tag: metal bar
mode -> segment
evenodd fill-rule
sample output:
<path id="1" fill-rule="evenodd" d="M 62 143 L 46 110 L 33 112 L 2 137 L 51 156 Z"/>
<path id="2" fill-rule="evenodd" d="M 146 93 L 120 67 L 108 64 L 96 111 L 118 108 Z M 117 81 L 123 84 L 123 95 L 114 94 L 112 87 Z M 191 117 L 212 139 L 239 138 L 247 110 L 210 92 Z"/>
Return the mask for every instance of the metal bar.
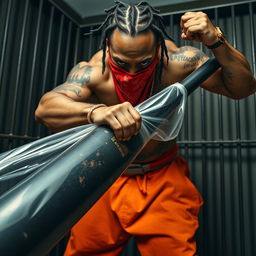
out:
<path id="1" fill-rule="evenodd" d="M 6 14 L 5 23 L 2 42 L 2 47 L 0 57 L 0 86 L 1 84 L 0 91 L 0 95 L 6 95 L 7 87 L 8 84 L 6 85 L 3 84 L 4 63 L 6 53 L 7 39 L 9 31 L 10 21 L 12 5 L 13 1 L 11 0 L 7 2 L 9 3 L 8 4 Z M 1 118 L 0 123 L 0 131 L 4 132 L 5 131 L 4 127 L 5 126 L 1 127 L 1 123 L 4 124 L 3 120 L 4 114 L 2 114 L 3 116 L 0 115 Z M 0 109 L 1 109 L 5 106 L 5 102 L 4 99 L 1 103 L 0 101 Z M 1 142 L 0 146 L 4 148 L 6 147 L 2 145 L 5 142 Z"/>
<path id="2" fill-rule="evenodd" d="M 92 50 L 92 44 L 93 36 L 91 33 L 89 36 L 89 48 L 88 52 L 89 56 L 88 55 L 89 58 L 87 59 L 91 59 L 93 51 Z M 90 26 L 90 30 L 94 29 L 93 28 L 93 26 Z"/>
<path id="3" fill-rule="evenodd" d="M 27 107 L 25 113 L 25 136 L 28 135 L 29 125 L 29 120 L 31 113 L 31 109 L 30 111 L 31 105 L 32 96 L 34 85 L 35 73 L 37 56 L 38 50 L 39 34 L 41 23 L 42 12 L 43 2 L 44 1 L 40 0 L 38 14 L 37 22 L 36 27 L 35 39 L 33 53 L 32 65 L 31 70 L 31 74 L 29 86 L 27 101 Z"/>
<path id="4" fill-rule="evenodd" d="M 250 26 L 249 24 L 250 29 L 251 43 L 251 50 L 253 74 L 256 76 L 256 60 L 255 53 L 256 55 L 255 49 L 256 45 L 255 44 L 255 29 L 253 19 L 253 8 L 252 3 L 251 1 L 248 5 L 249 13 L 249 20 Z M 255 216 L 253 206 L 251 203 L 249 205 L 248 213 L 249 211 L 249 220 L 250 224 L 248 225 L 250 228 L 250 233 L 246 236 L 249 240 L 250 252 L 252 255 L 256 255 L 256 250 L 254 245 L 255 239 L 255 228 L 254 230 L 255 225 L 255 221 L 254 216 Z M 253 202 L 254 198 L 252 191 L 253 189 L 253 183 L 249 183 L 249 185 L 244 187 L 248 188 L 247 189 L 247 194 L 245 195 L 248 199 L 249 203 L 250 202 Z M 249 182 L 252 180 L 250 172 L 246 172 L 247 176 L 248 177 L 246 177 Z M 256 96 L 254 93 L 253 97 L 254 101 L 254 108 L 256 105 Z M 254 118 L 255 118 L 254 126 L 256 129 L 256 114 L 255 112 Z"/>
<path id="5" fill-rule="evenodd" d="M 53 19 L 55 11 L 55 7 L 52 6 L 51 9 L 49 21 L 49 28 L 47 36 L 46 47 L 45 59 L 45 63 L 42 76 L 43 81 L 42 82 L 41 94 L 42 96 L 44 92 L 45 94 L 47 80 L 49 65 L 50 48 L 50 44 L 52 39 L 52 37 Z M 38 126 L 37 135 L 40 136 L 41 132 L 41 128 L 42 128 L 39 124 Z"/>
<path id="6" fill-rule="evenodd" d="M 71 35 L 72 25 L 73 25 L 71 21 L 69 21 L 68 30 L 67 37 L 66 52 L 65 61 L 64 68 L 63 77 L 63 81 L 67 80 L 66 79 L 68 70 L 67 71 L 69 58 L 70 48 Z"/>
<path id="7" fill-rule="evenodd" d="M 204 198 L 208 198 L 208 191 L 207 174 L 206 169 L 207 171 L 206 164 L 206 148 L 204 144 L 203 143 L 201 148 L 202 160 L 201 164 L 202 174 L 202 197 Z M 206 121 L 206 115 L 205 111 L 206 107 L 205 100 L 205 91 L 201 89 L 200 90 L 200 99 L 201 115 L 200 113 L 201 121 L 201 139 L 204 140 L 206 139 L 206 124 L 205 119 Z M 210 233 L 208 229 L 208 225 L 206 221 L 205 220 L 208 215 L 208 211 L 207 207 L 203 207 L 202 210 L 203 215 L 202 222 L 202 228 L 205 239 L 204 243 L 202 245 L 202 254 L 205 255 L 206 251 L 206 245 L 209 244 L 210 239 L 209 238 Z M 200 50 L 203 51 L 203 46 L 204 45 L 200 44 Z M 188 149 L 188 144 L 187 147 Z"/>
<path id="8" fill-rule="evenodd" d="M 245 232 L 244 227 L 244 223 L 243 194 L 243 177 L 242 173 L 241 152 L 241 148 L 239 144 L 237 146 L 237 165 L 238 171 L 237 169 L 238 183 L 238 194 L 239 214 L 239 224 L 240 233 L 239 231 L 241 249 L 240 254 L 241 256 L 245 255 L 245 249 L 244 234 Z M 235 102 L 235 111 L 236 121 L 237 139 L 241 139 L 240 120 L 240 107 L 239 102 L 237 99 Z M 236 7 L 232 6 L 231 5 L 231 11 L 232 29 L 233 41 L 233 45 L 236 49 L 237 44 L 236 37 L 237 37 L 236 32 L 235 8 Z"/>
<path id="9" fill-rule="evenodd" d="M 11 114 L 11 121 L 10 130 L 10 134 L 12 134 L 14 130 L 14 127 L 16 115 L 17 101 L 17 97 L 20 79 L 21 71 L 21 66 L 24 48 L 24 40 L 28 14 L 29 0 L 26 0 L 25 5 L 25 9 L 24 16 L 21 33 L 20 45 L 18 59 L 16 75 L 16 80 L 14 90 L 14 97 L 12 101 L 13 106 Z"/>
<path id="10" fill-rule="evenodd" d="M 256 76 L 256 55 L 255 46 L 256 48 L 255 39 L 255 29 L 253 19 L 253 7 L 251 1 L 249 4 L 249 14 L 250 26 L 251 44 L 251 49 L 252 55 L 251 53 L 252 58 L 253 72 L 254 76 Z M 256 94 L 253 95 L 254 100 L 254 104 L 256 107 Z M 256 111 L 255 113 L 255 128 L 256 126 Z"/>
<path id="11" fill-rule="evenodd" d="M 57 85 L 58 83 L 58 76 L 59 70 L 60 58 L 61 50 L 62 38 L 63 32 L 64 20 L 64 16 L 62 13 L 61 18 L 59 30 L 58 43 L 56 58 L 56 64 L 54 80 L 54 85 Z"/>
<path id="12" fill-rule="evenodd" d="M 79 42 L 80 36 L 80 28 L 78 27 L 77 26 L 76 31 L 75 44 L 74 57 L 73 66 L 75 66 L 77 64 L 78 60 L 78 54 L 79 44 L 80 40 Z"/>
<path id="13" fill-rule="evenodd" d="M 220 217 L 221 219 L 221 231 L 219 234 L 220 237 L 218 241 L 221 243 L 220 247 L 222 252 L 226 252 L 226 242 L 227 244 L 226 237 L 225 218 L 226 214 L 225 207 L 225 202 L 223 196 L 224 194 L 225 196 L 225 191 L 224 178 L 225 180 L 224 173 L 224 149 L 223 144 L 220 144 L 219 156 L 220 162 L 219 160 L 219 165 L 220 171 L 219 169 L 220 175 L 220 189 L 221 201 L 220 205 L 221 205 L 219 210 L 221 211 Z M 218 120 L 219 128 L 219 139 L 223 141 L 223 108 L 222 95 L 218 95 L 218 112 L 219 122 Z M 215 24 L 218 25 L 219 21 L 218 10 L 216 7 L 214 10 Z"/>
<path id="14" fill-rule="evenodd" d="M 0 134 L 0 138 L 5 139 L 13 139 L 28 140 L 36 140 L 40 138 L 38 137 L 33 137 L 25 135 L 24 136 L 9 134 Z"/>
<path id="15" fill-rule="evenodd" d="M 191 141 L 187 140 L 189 141 L 183 140 L 185 141 L 179 141 L 176 143 L 181 144 L 200 144 L 204 145 L 213 144 L 215 145 L 224 144 L 222 145 L 227 144 L 234 144 L 238 145 L 239 143 L 239 145 L 246 144 L 255 144 L 256 142 L 256 140 L 223 140 L 219 141 L 217 140 L 211 141 L 209 140 L 205 141 L 207 140 L 197 141 Z"/>
<path id="16" fill-rule="evenodd" d="M 170 23 L 168 33 L 169 31 L 169 36 L 170 34 L 172 38 L 173 34 L 173 30 L 174 20 L 173 15 L 170 15 L 169 17 L 169 21 Z"/>
<path id="17" fill-rule="evenodd" d="M 6 15 L 4 30 L 3 37 L 2 47 L 1 51 L 0 64 L 0 83 L 2 86 L 2 81 L 4 61 L 6 52 L 7 38 L 9 29 L 10 21 L 10 11 L 11 13 L 12 0 L 9 0 L 8 3 Z"/>
<path id="18" fill-rule="evenodd" d="M 250 26 L 251 42 L 252 59 L 253 69 L 254 76 L 256 76 L 256 60 L 255 43 L 255 31 L 253 19 L 253 9 L 252 2 L 250 2 L 249 5 L 249 12 Z"/>
<path id="19" fill-rule="evenodd" d="M 255 53 L 256 55 L 255 46 L 256 48 L 255 39 L 255 28 L 253 18 L 253 6 L 251 1 L 248 5 L 249 9 L 250 32 L 251 38 L 251 49 L 253 72 L 254 76 L 256 76 L 256 58 Z M 256 255 L 256 251 L 255 246 L 253 246 L 255 239 L 256 235 L 254 227 L 255 227 L 255 220 L 254 215 L 255 217 L 254 209 L 252 205 L 250 205 L 250 210 L 249 208 L 250 214 L 250 225 L 251 229 L 250 238 L 250 244 L 252 248 L 252 255 Z M 248 191 L 249 197 L 251 200 L 249 201 L 253 202 L 253 192 L 252 194 L 253 183 L 250 183 L 250 186 L 248 186 Z M 254 109 L 256 105 L 256 94 L 253 95 L 254 103 Z M 255 128 L 256 126 L 256 112 L 255 114 Z M 252 180 L 250 176 L 249 178 L 250 182 Z"/>
<path id="20" fill-rule="evenodd" d="M 189 124 L 188 126 L 189 122 L 189 114 L 188 109 L 190 109 L 186 107 L 185 110 L 185 126 L 184 124 L 185 130 L 184 135 L 187 140 L 189 137 Z M 189 151 L 189 147 L 185 145 L 185 159 L 189 159 L 190 157 Z M 174 15 L 172 15 L 172 25 L 174 21 Z M 193 97 L 188 99 L 191 101 L 193 100 Z"/>

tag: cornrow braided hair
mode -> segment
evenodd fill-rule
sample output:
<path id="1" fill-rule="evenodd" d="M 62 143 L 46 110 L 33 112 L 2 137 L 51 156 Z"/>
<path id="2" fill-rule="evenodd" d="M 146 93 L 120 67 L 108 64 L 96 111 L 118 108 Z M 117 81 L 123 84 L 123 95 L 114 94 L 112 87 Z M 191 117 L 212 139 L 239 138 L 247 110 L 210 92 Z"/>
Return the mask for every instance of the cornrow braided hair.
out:
<path id="1" fill-rule="evenodd" d="M 150 5 L 147 2 L 143 1 L 136 5 L 128 4 L 124 3 L 120 1 L 115 1 L 115 5 L 112 7 L 106 10 L 107 16 L 104 22 L 95 30 L 91 30 L 89 34 L 93 34 L 95 33 L 102 32 L 100 47 L 103 51 L 102 61 L 103 65 L 102 69 L 102 73 L 104 73 L 105 69 L 106 46 L 107 47 L 106 39 L 109 39 L 113 31 L 117 28 L 124 33 L 129 35 L 133 37 L 141 33 L 146 32 L 150 29 L 155 34 L 157 42 L 159 39 L 161 42 L 161 56 L 159 68 L 159 79 L 160 81 L 164 62 L 164 54 L 167 58 L 167 62 L 169 59 L 167 49 L 165 43 L 165 38 L 167 38 L 173 41 L 173 40 L 167 33 L 163 22 L 163 18 L 159 15 L 159 11 L 154 8 Z"/>

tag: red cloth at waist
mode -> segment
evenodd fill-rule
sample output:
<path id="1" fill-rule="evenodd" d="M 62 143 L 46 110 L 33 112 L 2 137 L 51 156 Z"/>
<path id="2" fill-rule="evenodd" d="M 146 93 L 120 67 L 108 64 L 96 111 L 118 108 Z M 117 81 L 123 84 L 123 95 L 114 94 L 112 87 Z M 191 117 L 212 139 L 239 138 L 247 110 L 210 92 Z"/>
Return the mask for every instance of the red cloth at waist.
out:
<path id="1" fill-rule="evenodd" d="M 143 175 L 149 172 L 156 171 L 170 164 L 176 158 L 178 151 L 178 146 L 176 145 L 171 152 L 169 152 L 166 154 L 151 162 L 145 163 L 139 163 L 133 162 L 123 173 L 124 177 L 125 176 Z"/>
<path id="2" fill-rule="evenodd" d="M 176 157 L 178 152 L 178 145 L 175 145 L 175 146 L 171 152 L 169 152 L 166 154 L 162 156 L 160 156 L 160 158 L 151 162 L 148 163 L 146 163 L 152 167 L 154 167 L 165 164 L 167 162 L 168 162 Z"/>

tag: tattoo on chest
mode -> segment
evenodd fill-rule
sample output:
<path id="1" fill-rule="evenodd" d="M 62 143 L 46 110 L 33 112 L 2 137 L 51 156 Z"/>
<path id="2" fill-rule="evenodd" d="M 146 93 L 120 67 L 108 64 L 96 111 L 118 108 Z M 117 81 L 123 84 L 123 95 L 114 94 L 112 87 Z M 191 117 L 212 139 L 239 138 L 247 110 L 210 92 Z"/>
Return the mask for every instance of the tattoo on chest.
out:
<path id="1" fill-rule="evenodd" d="M 88 65 L 84 65 L 78 64 L 73 68 L 69 74 L 66 82 L 69 83 L 75 84 L 80 87 L 82 88 L 85 87 L 86 83 L 90 82 L 92 69 L 93 69 L 92 66 Z"/>
<path id="2" fill-rule="evenodd" d="M 189 46 L 186 46 L 182 47 L 177 51 L 175 53 L 171 53 L 170 55 L 170 59 L 171 61 L 175 61 L 182 62 L 184 68 L 189 68 L 197 66 L 200 62 L 204 62 L 205 60 L 206 55 L 203 52 L 196 48 Z"/>

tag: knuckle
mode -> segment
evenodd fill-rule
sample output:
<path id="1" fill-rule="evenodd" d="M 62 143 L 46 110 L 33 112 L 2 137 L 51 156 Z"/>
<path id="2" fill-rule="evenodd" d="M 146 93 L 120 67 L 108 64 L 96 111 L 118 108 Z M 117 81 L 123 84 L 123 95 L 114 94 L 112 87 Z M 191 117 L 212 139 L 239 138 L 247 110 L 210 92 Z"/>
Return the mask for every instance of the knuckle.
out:
<path id="1" fill-rule="evenodd" d="M 207 26 L 207 22 L 205 21 L 204 20 L 201 24 L 202 28 L 206 28 Z"/>
<path id="2" fill-rule="evenodd" d="M 129 123 L 125 123 L 124 125 L 123 123 L 123 128 L 125 129 L 129 129 L 131 125 Z"/>
<path id="3" fill-rule="evenodd" d="M 122 126 L 117 124 L 118 125 L 114 125 L 112 128 L 117 132 L 120 132 L 122 130 Z"/>
<path id="4" fill-rule="evenodd" d="M 128 108 L 133 106 L 131 104 L 130 102 L 129 102 L 124 102 L 123 105 Z"/>
<path id="5" fill-rule="evenodd" d="M 120 104 L 112 106 L 110 110 L 111 112 L 115 112 L 116 110 L 120 109 L 121 105 L 120 107 Z"/>
<path id="6" fill-rule="evenodd" d="M 143 118 L 139 115 L 134 119 L 138 122 L 140 122 L 142 119 Z"/>
<path id="7" fill-rule="evenodd" d="M 135 127 L 136 125 L 136 124 L 135 120 L 131 120 L 133 121 L 130 121 L 130 125 L 131 127 Z"/>
<path id="8" fill-rule="evenodd" d="M 114 113 L 110 110 L 108 110 L 105 114 L 106 118 L 110 118 L 113 114 Z"/>

